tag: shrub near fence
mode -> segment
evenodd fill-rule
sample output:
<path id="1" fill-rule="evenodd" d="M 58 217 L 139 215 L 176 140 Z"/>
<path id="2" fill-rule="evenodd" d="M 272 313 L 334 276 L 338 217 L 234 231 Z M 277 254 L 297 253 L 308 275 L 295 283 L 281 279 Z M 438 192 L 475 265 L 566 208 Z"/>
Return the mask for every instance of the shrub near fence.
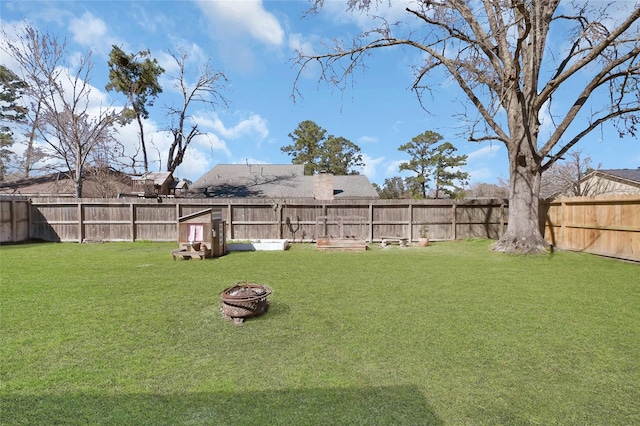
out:
<path id="1" fill-rule="evenodd" d="M 139 240 L 176 241 L 178 218 L 207 208 L 220 209 L 227 228 L 227 238 L 232 239 L 288 239 L 292 241 L 312 241 L 321 236 L 351 236 L 377 242 L 383 236 L 402 236 L 414 241 L 418 240 L 420 226 L 428 225 L 431 240 L 450 240 L 470 238 L 498 238 L 504 230 L 507 212 L 506 200 L 344 200 L 322 201 L 311 200 L 223 199 L 165 199 L 160 203 L 154 199 L 71 199 L 33 198 L 31 206 L 31 237 L 51 241 L 134 241 Z"/>

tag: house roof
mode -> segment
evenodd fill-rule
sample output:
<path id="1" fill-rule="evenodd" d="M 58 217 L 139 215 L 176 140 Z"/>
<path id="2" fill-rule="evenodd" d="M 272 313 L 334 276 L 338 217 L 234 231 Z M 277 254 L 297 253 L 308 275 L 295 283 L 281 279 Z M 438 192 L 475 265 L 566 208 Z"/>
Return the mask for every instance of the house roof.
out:
<path id="1" fill-rule="evenodd" d="M 631 184 L 636 183 L 634 184 L 640 185 L 640 167 L 635 169 L 618 169 L 598 170 L 603 175 L 608 175 L 623 179 L 627 181 Z"/>
<path id="2" fill-rule="evenodd" d="M 580 182 L 585 182 L 595 177 L 598 177 L 640 188 L 640 169 L 602 169 L 600 170 L 594 170 L 583 177 Z"/>
<path id="3" fill-rule="evenodd" d="M 9 195 L 71 197 L 75 197 L 76 192 L 75 188 L 75 184 L 71 178 L 71 171 L 61 171 L 53 173 L 21 179 L 13 181 L 0 183 L 0 194 Z M 83 182 L 83 196 L 90 198 L 92 197 L 101 198 L 110 194 L 128 191 L 130 187 L 130 181 L 128 176 L 115 170 L 109 169 L 107 173 L 98 177 L 88 173 Z M 105 183 L 104 178 L 108 176 L 109 181 Z"/>
<path id="4" fill-rule="evenodd" d="M 154 185 L 161 186 L 169 179 L 173 180 L 171 172 L 147 172 L 140 176 L 135 176 L 130 179 L 137 181 L 143 181 L 152 180 Z"/>
<path id="5" fill-rule="evenodd" d="M 73 183 L 69 178 L 69 173 L 57 172 L 44 175 L 20 179 L 14 181 L 4 182 L 0 182 L 0 193 L 8 195 L 31 195 L 43 193 L 47 194 L 74 193 L 75 191 Z"/>
<path id="6" fill-rule="evenodd" d="M 254 197 L 263 198 L 314 198 L 313 176 L 304 176 L 304 165 L 284 164 L 221 164 L 216 166 L 191 185 L 189 191 L 191 196 L 195 197 L 242 198 Z M 356 198 L 378 198 L 377 192 L 365 175 L 348 175 L 344 176 L 333 176 L 334 197 L 351 199 Z"/>

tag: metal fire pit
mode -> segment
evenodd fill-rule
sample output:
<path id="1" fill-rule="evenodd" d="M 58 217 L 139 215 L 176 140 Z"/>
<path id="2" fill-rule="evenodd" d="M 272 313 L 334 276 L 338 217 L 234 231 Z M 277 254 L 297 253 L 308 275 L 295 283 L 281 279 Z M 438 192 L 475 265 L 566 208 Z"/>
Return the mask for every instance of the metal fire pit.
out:
<path id="1" fill-rule="evenodd" d="M 263 285 L 246 283 L 247 282 L 240 282 L 235 285 L 224 290 L 221 294 L 221 312 L 224 318 L 231 320 L 236 324 L 242 324 L 245 318 L 261 315 L 268 310 L 269 303 L 267 297 L 271 294 L 272 290 L 268 287 Z"/>

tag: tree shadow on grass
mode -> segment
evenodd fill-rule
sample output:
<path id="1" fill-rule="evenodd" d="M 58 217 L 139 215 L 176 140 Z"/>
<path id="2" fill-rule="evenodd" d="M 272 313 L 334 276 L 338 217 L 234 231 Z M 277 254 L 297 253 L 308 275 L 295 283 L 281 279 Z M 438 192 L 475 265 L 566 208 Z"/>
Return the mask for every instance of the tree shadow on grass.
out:
<path id="1" fill-rule="evenodd" d="M 303 389 L 233 393 L 139 394 L 110 396 L 106 395 L 78 394 L 19 396 L 4 395 L 0 398 L 2 409 L 0 424 L 54 424 L 77 425 L 83 424 L 154 425 L 198 424 L 217 425 L 375 425 L 383 424 L 404 425 L 443 425 L 442 421 L 428 405 L 419 389 L 414 386 L 395 386 L 389 387 Z"/>

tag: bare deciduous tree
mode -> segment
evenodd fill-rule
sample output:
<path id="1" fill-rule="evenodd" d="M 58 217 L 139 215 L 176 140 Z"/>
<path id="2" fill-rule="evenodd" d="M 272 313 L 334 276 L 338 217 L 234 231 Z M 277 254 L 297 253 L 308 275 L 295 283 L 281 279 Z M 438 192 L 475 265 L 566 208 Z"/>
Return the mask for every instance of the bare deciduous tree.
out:
<path id="1" fill-rule="evenodd" d="M 173 140 L 170 146 L 167 161 L 167 171 L 173 172 L 183 161 L 187 148 L 196 136 L 203 134 L 189 114 L 189 110 L 193 103 L 201 103 L 214 109 L 218 105 L 227 106 L 227 101 L 220 91 L 223 85 L 227 83 L 227 79 L 223 72 L 213 70 L 209 62 L 200 71 L 195 83 L 189 84 L 186 72 L 187 52 L 178 53 L 170 52 L 178 67 L 178 75 L 173 78 L 175 86 L 180 92 L 182 99 L 182 105 L 174 106 L 168 108 L 172 123 L 170 130 L 173 136 Z"/>
<path id="2" fill-rule="evenodd" d="M 585 136 L 605 122 L 614 123 L 621 134 L 635 135 L 640 118 L 640 32 L 638 27 L 640 4 L 636 2 L 571 2 L 526 0 L 469 2 L 458 0 L 427 0 L 407 3 L 405 21 L 390 23 L 382 18 L 374 18 L 374 26 L 348 45 L 339 41 L 324 54 L 298 52 L 297 61 L 299 72 L 294 83 L 294 100 L 302 73 L 313 64 L 320 64 L 321 80 L 343 87 L 353 76 L 354 69 L 365 65 L 366 58 L 375 50 L 403 46 L 423 56 L 422 64 L 416 66 L 412 87 L 422 104 L 433 83 L 429 78 L 439 71 L 447 72 L 461 89 L 464 97 L 478 112 L 477 118 L 465 113 L 470 141 L 500 140 L 507 147 L 510 173 L 509 217 L 507 230 L 494 246 L 495 250 L 509 252 L 540 252 L 548 247 L 540 231 L 538 212 L 541 174 Z M 351 12 L 367 13 L 390 4 L 386 1 L 346 0 L 346 7 Z M 540 135 L 541 118 L 545 112 L 555 113 L 549 134 Z M 560 39 L 570 47 L 564 51 L 553 50 L 552 37 Z M 316 11 L 323 7 L 324 0 L 311 0 Z"/>
<path id="3" fill-rule="evenodd" d="M 566 161 L 557 161 L 542 174 L 540 194 L 540 198 L 547 199 L 560 195 L 575 196 L 581 196 L 594 195 L 594 189 L 588 183 L 580 182 L 589 172 L 593 170 L 591 166 L 591 158 L 588 156 L 584 156 L 582 150 L 571 151 L 567 154 L 568 158 Z M 601 165 L 596 166 L 599 169 Z"/>
<path id="4" fill-rule="evenodd" d="M 48 150 L 59 165 L 67 168 L 72 175 L 77 197 L 82 197 L 83 171 L 90 161 L 93 150 L 100 145 L 109 144 L 112 140 L 112 131 L 120 115 L 111 108 L 100 105 L 92 98 L 92 87 L 89 82 L 93 65 L 90 52 L 79 58 L 72 68 L 66 61 L 65 42 L 50 34 L 41 34 L 28 24 L 24 29 L 19 39 L 8 44 L 8 52 L 20 66 L 33 98 L 32 143 L 37 137 L 46 143 Z"/>

